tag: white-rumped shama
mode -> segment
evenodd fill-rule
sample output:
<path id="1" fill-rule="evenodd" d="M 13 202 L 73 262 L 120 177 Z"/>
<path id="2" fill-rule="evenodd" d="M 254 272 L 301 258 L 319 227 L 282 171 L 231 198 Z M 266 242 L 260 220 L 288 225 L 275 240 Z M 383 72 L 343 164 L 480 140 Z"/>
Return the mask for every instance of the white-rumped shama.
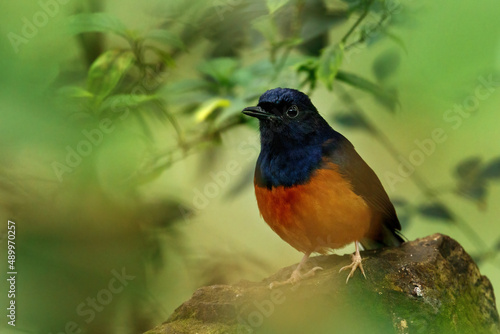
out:
<path id="1" fill-rule="evenodd" d="M 285 88 L 277 88 L 265 92 L 260 98 L 257 106 L 245 108 L 242 113 L 259 119 L 261 142 L 261 151 L 257 161 L 254 178 L 255 192 L 260 213 L 269 226 L 284 240 L 292 246 L 305 254 L 302 260 L 287 281 L 273 283 L 271 287 L 296 282 L 305 277 L 311 276 L 321 267 L 316 267 L 304 274 L 299 271 L 313 252 L 324 254 L 333 249 L 338 249 L 354 241 L 356 250 L 352 257 L 353 263 L 340 269 L 351 268 L 346 283 L 358 267 L 365 276 L 359 249 L 359 242 L 366 249 L 400 245 L 404 241 L 399 232 L 401 227 L 393 205 L 375 173 L 358 154 L 349 140 L 331 128 L 318 112 L 307 95 L 297 90 Z"/>

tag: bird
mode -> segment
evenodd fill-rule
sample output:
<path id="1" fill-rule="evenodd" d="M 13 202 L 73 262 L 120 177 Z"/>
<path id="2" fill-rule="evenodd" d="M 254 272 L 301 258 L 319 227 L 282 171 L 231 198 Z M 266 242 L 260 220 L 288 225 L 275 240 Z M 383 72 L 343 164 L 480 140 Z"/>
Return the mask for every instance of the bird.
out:
<path id="1" fill-rule="evenodd" d="M 346 284 L 359 267 L 366 280 L 360 252 L 360 244 L 365 250 L 391 246 L 398 246 L 404 242 L 399 221 L 395 209 L 378 177 L 356 151 L 352 143 L 340 133 L 334 130 L 320 114 L 307 95 L 297 90 L 289 88 L 274 88 L 261 94 L 257 106 L 245 107 L 241 113 L 259 119 L 260 143 L 261 149 L 256 164 L 254 176 L 254 186 L 258 208 L 262 217 L 275 233 L 294 248 L 305 254 L 288 280 L 270 283 L 270 288 L 288 284 L 294 284 L 315 274 L 322 267 L 315 267 L 304 273 L 300 272 L 311 255 L 315 253 L 324 254 L 352 243 L 356 245 L 351 264 L 341 268 L 339 272 L 350 268 Z"/>

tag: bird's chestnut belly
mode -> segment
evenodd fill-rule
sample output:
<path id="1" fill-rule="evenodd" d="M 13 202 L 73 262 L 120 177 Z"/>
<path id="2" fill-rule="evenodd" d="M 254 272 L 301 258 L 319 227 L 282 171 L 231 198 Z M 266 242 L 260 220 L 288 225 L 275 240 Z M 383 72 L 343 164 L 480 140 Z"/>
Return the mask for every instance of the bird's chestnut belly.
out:
<path id="1" fill-rule="evenodd" d="M 255 185 L 256 197 L 260 212 L 267 224 L 284 240 L 299 251 L 324 253 L 331 249 L 339 248 L 352 242 L 363 238 L 368 232 L 372 215 L 369 207 L 363 198 L 354 193 L 350 183 L 339 174 L 335 165 L 330 164 L 329 168 L 315 170 L 307 183 L 285 188 L 281 186 L 268 188 Z"/>

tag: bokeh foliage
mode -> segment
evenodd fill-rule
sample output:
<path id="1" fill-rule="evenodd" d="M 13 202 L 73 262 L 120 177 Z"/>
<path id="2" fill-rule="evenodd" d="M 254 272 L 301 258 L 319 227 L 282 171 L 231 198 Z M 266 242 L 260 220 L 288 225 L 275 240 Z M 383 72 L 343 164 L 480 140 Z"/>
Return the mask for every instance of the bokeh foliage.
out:
<path id="1" fill-rule="evenodd" d="M 1 181 L 2 213 L 25 226 L 19 230 L 19 281 L 19 301 L 27 317 L 18 321 L 26 331 L 60 332 L 70 320 L 86 332 L 140 332 L 161 321 L 198 285 L 231 281 L 231 273 L 248 271 L 245 261 L 268 272 L 267 263 L 249 251 L 230 260 L 214 251 L 209 261 L 198 261 L 188 275 L 180 276 L 181 263 L 189 262 L 190 244 L 185 242 L 182 223 L 196 215 L 192 204 L 173 190 L 165 190 L 161 196 L 151 196 L 147 190 L 169 178 L 180 177 L 170 171 L 174 165 L 196 154 L 202 158 L 199 168 L 185 173 L 208 173 L 225 151 L 224 136 L 246 128 L 256 132 L 257 123 L 239 113 L 245 106 L 254 105 L 260 93 L 280 85 L 335 97 L 340 106 L 332 116 L 322 111 L 330 121 L 348 131 L 359 131 L 376 140 L 396 162 L 403 153 L 394 138 L 375 120 L 379 117 L 396 117 L 405 108 L 400 101 L 401 92 L 393 79 L 409 51 L 400 31 L 424 29 L 419 20 L 423 8 L 409 1 L 365 0 L 278 0 L 155 1 L 139 22 L 119 18 L 112 5 L 90 0 L 59 7 L 58 12 L 25 43 L 16 44 L 9 37 L 2 41 L 2 111 L 1 137 L 7 145 L 3 148 Z M 405 230 L 417 219 L 451 225 L 475 246 L 471 251 L 479 262 L 499 266 L 500 234 L 492 245 L 473 227 L 476 223 L 463 218 L 449 199 L 450 194 L 477 204 L 478 209 L 485 208 L 490 191 L 500 180 L 500 159 L 465 156 L 448 169 L 454 178 L 450 185 L 433 187 L 417 169 L 409 178 L 416 186 L 418 195 L 392 196 Z M 88 324 L 75 311 L 78 304 L 97 294 L 122 267 L 136 280 Z M 19 17 L 44 10 L 36 6 L 19 8 L 1 31 L 6 37 L 10 31 L 22 35 Z M 350 64 L 356 56 L 374 52 L 378 45 L 390 42 L 393 47 L 378 53 L 366 67 L 355 71 Z M 251 170 L 246 170 L 227 192 L 233 197 L 251 188 Z M 374 115 L 358 101 L 371 98 L 382 115 Z M 154 296 L 158 294 L 172 296 L 167 304 Z M 190 278 L 182 289 L 179 280 Z M 126 1 L 124 7 L 137 8 Z"/>

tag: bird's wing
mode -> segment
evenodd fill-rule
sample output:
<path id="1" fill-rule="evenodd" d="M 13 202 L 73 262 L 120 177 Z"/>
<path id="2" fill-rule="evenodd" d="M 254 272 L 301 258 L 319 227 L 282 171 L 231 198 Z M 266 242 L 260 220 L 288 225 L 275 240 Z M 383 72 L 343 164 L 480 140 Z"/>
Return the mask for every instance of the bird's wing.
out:
<path id="1" fill-rule="evenodd" d="M 338 166 L 341 173 L 351 182 L 354 192 L 365 199 L 366 202 L 375 210 L 381 213 L 384 218 L 383 221 L 384 225 L 392 231 L 402 229 L 396 214 L 394 207 L 375 172 L 371 169 L 355 150 L 353 145 L 344 137 L 339 134 L 338 138 L 326 140 L 323 146 L 323 156 Z"/>

